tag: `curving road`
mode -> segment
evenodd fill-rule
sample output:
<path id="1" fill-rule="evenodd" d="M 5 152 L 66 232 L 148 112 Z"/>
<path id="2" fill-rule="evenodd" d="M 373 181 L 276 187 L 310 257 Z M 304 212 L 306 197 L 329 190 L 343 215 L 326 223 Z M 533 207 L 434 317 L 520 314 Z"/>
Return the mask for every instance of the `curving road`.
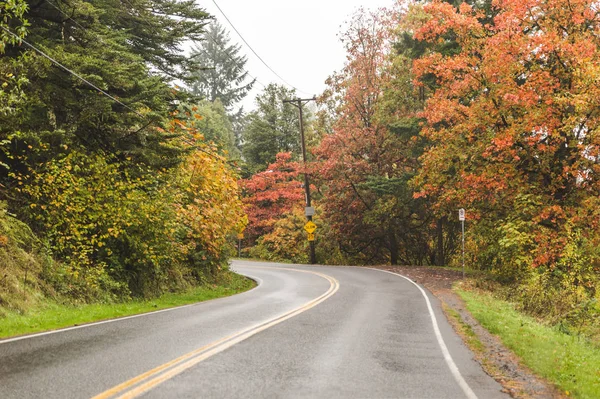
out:
<path id="1" fill-rule="evenodd" d="M 49 333 L 0 341 L 0 398 L 240 398 L 505 398 L 500 386 L 484 372 L 447 323 L 436 299 L 412 282 L 397 275 L 370 269 L 346 267 L 316 267 L 235 261 L 233 269 L 258 281 L 258 287 L 244 294 L 146 315 L 93 324 Z"/>

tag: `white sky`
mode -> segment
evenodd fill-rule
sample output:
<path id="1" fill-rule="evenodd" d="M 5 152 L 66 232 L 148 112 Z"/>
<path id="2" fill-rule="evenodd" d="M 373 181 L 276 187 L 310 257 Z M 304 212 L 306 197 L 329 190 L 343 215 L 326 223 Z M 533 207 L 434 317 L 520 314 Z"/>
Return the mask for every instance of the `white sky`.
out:
<path id="1" fill-rule="evenodd" d="M 249 0 L 216 0 L 218 5 L 245 39 L 268 65 L 290 84 L 301 90 L 298 94 L 304 98 L 309 98 L 313 95 L 319 95 L 325 88 L 324 82 L 333 72 L 342 68 L 345 58 L 345 53 L 338 36 L 342 26 L 358 8 L 362 6 L 367 9 L 392 6 L 393 0 Z M 212 0 L 197 0 L 201 7 L 214 16 L 229 31 L 232 42 L 238 42 L 242 47 L 242 52 L 249 58 L 245 69 L 265 85 L 271 83 L 283 83 L 259 61 L 245 45 L 215 6 Z M 253 90 L 242 103 L 246 111 L 253 109 L 255 96 L 262 91 L 262 86 L 257 82 Z"/>

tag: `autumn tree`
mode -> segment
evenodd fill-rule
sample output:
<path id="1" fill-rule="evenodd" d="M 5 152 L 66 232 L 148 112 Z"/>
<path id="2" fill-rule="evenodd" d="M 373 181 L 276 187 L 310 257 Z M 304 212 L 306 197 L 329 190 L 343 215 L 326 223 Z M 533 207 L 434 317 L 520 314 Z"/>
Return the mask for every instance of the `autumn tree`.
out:
<path id="1" fill-rule="evenodd" d="M 594 265 L 598 265 L 597 242 L 598 198 L 600 183 L 597 177 L 600 142 L 597 134 L 599 119 L 598 108 L 599 20 L 594 1 L 579 1 L 504 0 L 493 3 L 494 18 L 490 21 L 483 12 L 463 3 L 458 9 L 437 0 L 425 6 L 427 15 L 415 37 L 437 44 L 450 35 L 455 38 L 459 50 L 448 56 L 433 51 L 414 64 L 417 78 L 428 76 L 436 81 L 437 89 L 428 101 L 424 114 L 427 123 L 423 132 L 432 144 L 423 157 L 423 167 L 416 180 L 421 189 L 419 196 L 434 198 L 438 207 L 467 208 L 473 224 L 473 239 L 469 242 L 472 262 L 480 268 L 490 268 L 507 282 L 525 284 L 524 302 L 529 310 L 542 311 L 544 303 L 556 302 L 551 307 L 559 312 L 594 295 Z"/>
<path id="2" fill-rule="evenodd" d="M 323 197 L 320 201 L 325 211 L 325 217 L 335 232 L 342 250 L 358 262 L 427 263 L 428 259 L 426 235 L 418 235 L 417 228 L 425 216 L 413 198 L 408 183 L 417 165 L 411 141 L 418 132 L 414 118 L 415 108 L 410 81 L 407 77 L 410 70 L 406 60 L 392 60 L 393 29 L 398 22 L 398 13 L 388 10 L 381 10 L 375 13 L 360 12 L 355 15 L 342 37 L 348 54 L 348 62 L 342 71 L 332 76 L 324 100 L 334 104 L 335 119 L 330 134 L 325 135 L 319 147 L 313 151 L 317 156 L 314 173 L 322 186 Z M 394 84 L 401 95 L 383 95 L 391 92 Z M 409 223 L 419 220 L 413 227 Z"/>
<path id="3" fill-rule="evenodd" d="M 280 219 L 291 213 L 294 208 L 304 206 L 304 190 L 299 178 L 300 166 L 297 162 L 292 161 L 291 153 L 278 153 L 274 163 L 270 164 L 265 171 L 257 173 L 250 178 L 241 180 L 240 184 L 243 195 L 243 200 L 249 221 L 247 232 L 247 242 L 253 245 L 257 238 L 271 232 L 276 222 Z"/>

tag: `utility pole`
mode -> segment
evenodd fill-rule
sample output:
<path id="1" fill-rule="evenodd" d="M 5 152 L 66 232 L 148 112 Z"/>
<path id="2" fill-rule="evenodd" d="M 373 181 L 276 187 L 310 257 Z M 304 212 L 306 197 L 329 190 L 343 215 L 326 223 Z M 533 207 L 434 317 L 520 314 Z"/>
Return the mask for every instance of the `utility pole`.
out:
<path id="1" fill-rule="evenodd" d="M 301 144 L 303 161 L 305 168 L 307 160 L 305 140 L 303 118 L 303 104 L 311 101 L 315 101 L 317 99 L 315 97 L 308 99 L 302 99 L 298 98 L 291 100 L 284 100 L 283 103 L 289 103 L 297 107 L 299 111 L 299 122 L 301 138 Z M 311 207 L 311 203 L 310 186 L 308 173 L 304 172 L 304 181 L 306 201 L 306 207 L 309 208 Z M 309 241 L 310 249 L 310 264 L 316 264 L 315 245 L 314 241 Z M 307 220 L 312 222 L 312 215 L 307 215 Z"/>

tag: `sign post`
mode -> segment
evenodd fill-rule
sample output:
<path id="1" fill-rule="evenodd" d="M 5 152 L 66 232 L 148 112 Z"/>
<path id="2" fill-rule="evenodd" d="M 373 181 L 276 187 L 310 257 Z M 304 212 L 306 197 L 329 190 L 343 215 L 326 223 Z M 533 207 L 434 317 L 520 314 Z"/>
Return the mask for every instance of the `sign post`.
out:
<path id="1" fill-rule="evenodd" d="M 462 268 L 463 280 L 465 277 L 465 229 L 464 225 L 465 221 L 465 211 L 463 208 L 459 209 L 459 221 L 461 221 L 462 233 Z"/>

